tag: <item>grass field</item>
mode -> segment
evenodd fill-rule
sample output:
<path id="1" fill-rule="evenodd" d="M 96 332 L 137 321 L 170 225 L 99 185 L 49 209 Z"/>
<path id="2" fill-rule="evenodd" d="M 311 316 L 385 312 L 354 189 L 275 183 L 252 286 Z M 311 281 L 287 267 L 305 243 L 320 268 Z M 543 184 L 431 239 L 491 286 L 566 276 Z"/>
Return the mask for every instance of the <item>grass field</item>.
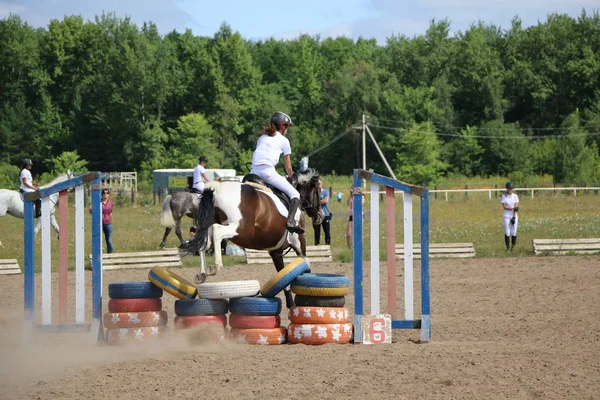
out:
<path id="1" fill-rule="evenodd" d="M 533 201 L 527 193 L 520 193 L 521 207 L 517 249 L 509 254 L 505 253 L 501 218 L 502 210 L 499 198 L 494 197 L 489 201 L 487 193 L 470 194 L 466 199 L 464 194 L 453 194 L 447 202 L 442 195 L 436 200 L 432 198 L 430 204 L 430 242 L 444 243 L 451 242 L 473 242 L 478 257 L 511 257 L 532 254 L 532 238 L 579 238 L 600 236 L 600 196 L 592 193 L 575 196 L 570 191 L 562 194 L 536 193 Z M 132 207 L 125 201 L 113 211 L 113 240 L 116 252 L 125 252 L 157 249 L 164 231 L 159 222 L 160 204 L 153 205 L 151 194 L 138 194 L 138 203 L 143 205 Z M 332 236 L 332 251 L 334 260 L 347 262 L 351 260 L 351 251 L 346 247 L 345 233 L 348 217 L 347 199 L 350 182 L 350 177 L 326 177 L 324 181 L 327 188 L 331 186 L 333 190 L 330 208 L 334 216 L 331 224 Z M 0 249 L 0 259 L 16 258 L 23 267 L 23 220 L 8 216 L 0 218 L 0 241 L 4 244 Z M 402 198 L 399 194 L 396 198 L 397 213 L 396 218 L 397 233 L 396 242 L 403 243 L 402 220 Z M 369 242 L 369 215 L 368 210 L 370 199 L 368 194 L 365 206 L 365 240 Z M 380 219 L 382 239 L 385 231 L 385 206 L 382 202 Z M 225 263 L 230 265 L 244 262 L 242 257 L 225 257 Z M 307 244 L 313 244 L 314 235 L 310 222 L 307 231 Z M 185 266 L 198 266 L 198 258 L 187 258 L 183 261 Z M 168 240 L 167 247 L 174 247 L 179 244 L 173 232 Z M 183 222 L 183 231 L 188 232 L 192 220 L 185 218 Z M 415 228 L 418 227 L 418 202 L 415 202 Z M 340 190 L 344 195 L 342 203 L 336 200 L 335 195 Z M 369 257 L 369 246 L 365 246 L 365 257 Z M 86 253 L 90 252 L 88 236 Z M 88 228 L 91 218 L 86 214 Z M 53 235 L 53 241 L 57 246 L 57 238 Z M 74 244 L 73 234 L 68 239 Z M 40 233 L 35 242 L 40 243 Z M 74 248 L 69 255 L 74 258 Z M 415 242 L 419 240 L 415 231 Z M 39 258 L 39 246 L 36 254 Z"/>

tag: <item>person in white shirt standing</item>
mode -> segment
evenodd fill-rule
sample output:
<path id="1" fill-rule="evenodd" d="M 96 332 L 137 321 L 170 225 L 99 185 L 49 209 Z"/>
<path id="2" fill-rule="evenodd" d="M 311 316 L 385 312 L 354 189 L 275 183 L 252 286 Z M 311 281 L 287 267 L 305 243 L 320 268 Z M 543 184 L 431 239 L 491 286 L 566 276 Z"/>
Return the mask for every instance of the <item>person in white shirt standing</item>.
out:
<path id="1" fill-rule="evenodd" d="M 304 233 L 304 229 L 300 227 L 296 215 L 300 205 L 300 197 L 299 193 L 288 180 L 278 174 L 275 168 L 279 161 L 282 152 L 284 156 L 284 166 L 288 179 L 292 178 L 293 172 L 291 162 L 291 148 L 290 143 L 286 136 L 289 127 L 293 125 L 291 118 L 286 114 L 282 112 L 275 112 L 271 118 L 270 124 L 264 127 L 264 131 L 258 140 L 252 159 L 252 167 L 250 173 L 260 176 L 267 183 L 268 183 L 284 192 L 290 199 L 290 206 L 286 226 L 287 230 L 294 233 Z"/>
<path id="2" fill-rule="evenodd" d="M 193 178 L 192 192 L 202 194 L 204 190 L 205 186 L 205 182 L 208 182 L 208 177 L 206 174 L 206 170 L 205 168 L 208 162 L 208 158 L 206 156 L 202 156 L 199 158 L 199 162 L 194 169 Z"/>
<path id="3" fill-rule="evenodd" d="M 33 185 L 33 181 L 31 171 L 33 164 L 31 159 L 22 159 L 22 169 L 20 173 L 20 192 L 23 194 L 33 192 L 39 189 L 39 186 Z M 39 218 L 41 215 L 41 199 L 37 199 L 35 202 L 35 218 Z"/>
<path id="4" fill-rule="evenodd" d="M 516 245 L 517 237 L 519 203 L 519 197 L 513 192 L 514 188 L 514 184 L 511 182 L 506 183 L 506 192 L 501 197 L 501 201 L 503 208 L 503 220 L 506 250 L 507 251 L 512 251 Z"/>

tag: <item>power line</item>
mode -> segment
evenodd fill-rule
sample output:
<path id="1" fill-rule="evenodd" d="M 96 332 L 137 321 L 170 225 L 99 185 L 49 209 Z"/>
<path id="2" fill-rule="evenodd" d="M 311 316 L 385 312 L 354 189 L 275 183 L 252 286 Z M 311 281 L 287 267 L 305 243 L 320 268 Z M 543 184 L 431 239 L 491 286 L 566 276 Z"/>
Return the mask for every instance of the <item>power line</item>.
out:
<path id="1" fill-rule="evenodd" d="M 446 125 L 439 122 L 434 121 L 433 124 L 436 125 L 443 126 L 444 128 L 456 130 L 461 130 L 469 128 L 475 128 L 481 131 L 502 131 L 507 129 L 505 128 L 492 128 L 469 126 L 460 126 Z M 523 127 L 521 128 L 516 128 L 525 131 L 559 131 L 573 129 L 569 127 Z M 412 126 L 414 122 L 410 122 L 399 120 L 389 119 L 372 116 L 373 119 L 380 121 L 392 122 L 407 126 Z M 592 124 L 581 125 L 581 128 L 592 127 Z"/>
<path id="2" fill-rule="evenodd" d="M 467 138 L 496 139 L 510 139 L 519 140 L 542 139 L 565 138 L 579 137 L 596 136 L 600 136 L 600 132 L 596 132 L 576 134 L 547 135 L 515 136 L 484 135 L 468 135 L 468 136 L 457 134 L 449 134 L 432 131 L 417 131 L 395 127 L 391 127 L 372 124 L 366 124 L 369 126 L 376 128 L 398 131 L 406 133 L 431 133 L 440 136 L 450 137 Z"/>
<path id="3" fill-rule="evenodd" d="M 336 136 L 330 141 L 317 149 L 308 154 L 307 157 L 309 157 L 313 155 L 327 147 L 343 137 L 343 136 L 352 131 L 352 128 L 348 128 L 345 132 L 341 133 Z"/>

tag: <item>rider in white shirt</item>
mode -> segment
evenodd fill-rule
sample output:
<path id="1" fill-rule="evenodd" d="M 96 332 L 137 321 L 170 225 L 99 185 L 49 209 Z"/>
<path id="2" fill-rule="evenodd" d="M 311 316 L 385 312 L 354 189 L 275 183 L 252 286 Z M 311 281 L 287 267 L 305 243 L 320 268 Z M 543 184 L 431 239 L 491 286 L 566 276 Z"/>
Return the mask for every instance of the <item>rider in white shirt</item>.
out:
<path id="1" fill-rule="evenodd" d="M 503 220 L 505 240 L 506 250 L 508 251 L 512 251 L 516 245 L 517 235 L 518 221 L 519 199 L 517 195 L 513 193 L 514 185 L 511 181 L 506 184 L 506 193 L 502 194 L 501 201 L 503 208 Z M 512 247 L 511 244 L 511 237 L 512 239 Z"/>
<path id="2" fill-rule="evenodd" d="M 206 156 L 202 156 L 199 158 L 199 162 L 194 169 L 193 180 L 192 191 L 202 194 L 204 190 L 205 184 L 209 180 L 206 174 L 206 170 L 205 168 L 208 162 L 208 158 Z"/>
<path id="3" fill-rule="evenodd" d="M 291 148 L 290 143 L 286 136 L 288 128 L 293 125 L 291 118 L 286 114 L 282 112 L 277 112 L 272 115 L 269 126 L 265 126 L 264 132 L 257 141 L 257 145 L 252 158 L 252 167 L 250 173 L 260 176 L 264 181 L 281 190 L 290 198 L 290 206 L 286 226 L 289 232 L 304 233 L 296 218 L 297 211 L 300 206 L 300 197 L 299 193 L 288 180 L 278 174 L 275 168 L 279 161 L 282 152 L 284 156 L 284 167 L 288 178 L 291 179 L 293 174 L 291 162 Z"/>
<path id="4" fill-rule="evenodd" d="M 23 194 L 27 193 L 34 192 L 40 188 L 37 186 L 33 185 L 33 181 L 31 171 L 30 171 L 33 165 L 31 159 L 22 159 L 22 169 L 20 173 L 20 192 Z M 35 202 L 35 217 L 38 218 L 41 216 L 41 200 L 37 199 Z"/>

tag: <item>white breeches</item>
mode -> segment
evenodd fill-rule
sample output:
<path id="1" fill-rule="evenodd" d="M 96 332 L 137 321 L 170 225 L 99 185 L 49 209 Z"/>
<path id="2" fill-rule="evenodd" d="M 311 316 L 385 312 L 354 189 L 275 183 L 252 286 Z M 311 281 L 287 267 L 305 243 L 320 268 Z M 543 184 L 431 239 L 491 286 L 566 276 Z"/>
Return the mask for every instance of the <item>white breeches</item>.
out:
<path id="1" fill-rule="evenodd" d="M 517 232 L 518 224 L 519 220 L 517 215 L 516 217 L 515 224 L 513 225 L 510 224 L 511 217 L 503 217 L 504 231 L 504 235 L 507 236 L 517 236 Z"/>
<path id="2" fill-rule="evenodd" d="M 205 188 L 205 183 L 203 182 L 199 182 L 195 184 L 194 183 L 193 188 L 199 190 L 197 191 L 203 192 Z"/>
<path id="3" fill-rule="evenodd" d="M 253 166 L 250 172 L 251 174 L 255 174 L 261 177 L 265 182 L 270 184 L 276 187 L 284 192 L 291 199 L 296 198 L 300 198 L 299 192 L 283 177 L 279 175 L 274 167 L 266 165 L 262 165 L 258 166 Z"/>

